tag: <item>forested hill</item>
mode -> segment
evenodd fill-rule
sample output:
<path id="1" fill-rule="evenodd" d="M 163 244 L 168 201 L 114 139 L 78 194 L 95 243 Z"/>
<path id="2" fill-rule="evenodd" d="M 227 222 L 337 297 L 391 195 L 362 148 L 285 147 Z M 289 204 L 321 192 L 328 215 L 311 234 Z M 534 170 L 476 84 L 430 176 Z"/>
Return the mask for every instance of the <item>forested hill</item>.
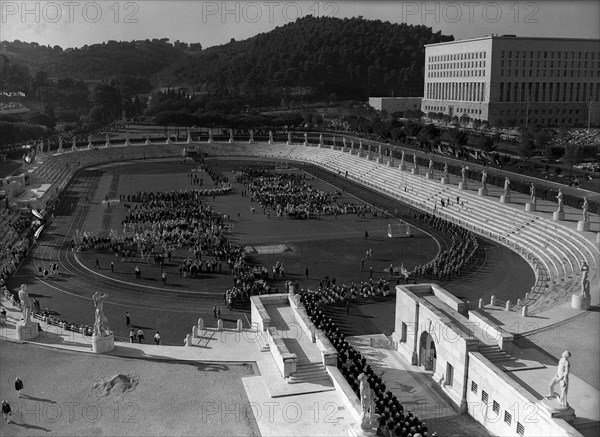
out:
<path id="1" fill-rule="evenodd" d="M 434 43 L 453 40 L 453 37 L 435 33 L 428 27 L 367 20 L 361 17 L 348 19 L 306 16 L 294 22 L 245 40 L 207 49 L 193 56 L 186 56 L 154 76 L 154 82 L 163 86 L 183 84 L 192 85 L 196 90 L 222 97 L 246 96 L 249 100 L 260 95 L 305 94 L 326 98 L 332 93 L 340 97 L 365 99 L 369 95 L 423 95 L 424 45 Z"/>
<path id="2" fill-rule="evenodd" d="M 114 75 L 125 75 L 149 77 L 180 58 L 186 56 L 184 50 L 169 43 L 168 39 L 124 42 L 111 41 L 100 44 L 96 44 L 73 49 L 64 49 L 59 46 L 52 47 L 18 41 L 11 42 L 3 41 L 0 45 L 0 55 L 6 55 L 11 64 L 20 65 L 28 68 L 31 73 L 46 71 L 49 77 L 66 78 L 85 80 L 102 80 Z"/>

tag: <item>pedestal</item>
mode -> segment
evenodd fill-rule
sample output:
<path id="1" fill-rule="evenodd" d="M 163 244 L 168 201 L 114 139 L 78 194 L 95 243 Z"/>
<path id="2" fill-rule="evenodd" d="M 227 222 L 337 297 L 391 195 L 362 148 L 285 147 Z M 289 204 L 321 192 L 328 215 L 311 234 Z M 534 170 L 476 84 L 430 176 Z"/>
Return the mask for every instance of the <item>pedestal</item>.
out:
<path id="1" fill-rule="evenodd" d="M 576 416 L 573 408 L 560 406 L 558 399 L 554 398 L 555 399 L 544 399 L 539 403 L 540 407 L 540 411 L 548 415 L 552 418 L 562 419 L 571 424 L 574 422 Z"/>
<path id="2" fill-rule="evenodd" d="M 150 145 L 151 144 L 149 139 L 146 139 L 145 144 L 146 145 Z"/>
<path id="3" fill-rule="evenodd" d="M 447 175 L 446 177 L 442 177 L 441 180 L 441 184 L 445 185 L 449 184 L 449 178 Z"/>
<path id="4" fill-rule="evenodd" d="M 403 163 L 402 162 L 399 166 L 399 169 L 403 171 L 406 170 L 406 165 Z"/>
<path id="5" fill-rule="evenodd" d="M 529 202 L 525 204 L 525 211 L 528 212 L 535 212 L 536 210 L 536 204 L 530 203 Z"/>
<path id="6" fill-rule="evenodd" d="M 577 228 L 578 232 L 579 231 L 585 232 L 590 231 L 590 222 L 580 221 L 578 221 Z"/>
<path id="7" fill-rule="evenodd" d="M 565 216 L 565 213 L 561 211 L 555 211 L 553 214 L 553 221 L 563 221 Z"/>
<path id="8" fill-rule="evenodd" d="M 274 143 L 273 142 L 272 140 L 268 140 L 268 144 L 270 145 Z"/>
<path id="9" fill-rule="evenodd" d="M 500 198 L 500 203 L 510 203 L 510 195 L 501 195 Z"/>
<path id="10" fill-rule="evenodd" d="M 377 158 L 377 162 L 379 163 L 383 163 L 384 162 L 384 158 L 380 156 Z"/>
<path id="11" fill-rule="evenodd" d="M 229 142 L 231 144 L 234 142 L 233 139 L 229 139 L 228 143 Z"/>
<path id="12" fill-rule="evenodd" d="M 292 142 L 291 141 L 287 141 L 286 144 L 286 145 L 291 146 L 292 144 Z"/>
<path id="13" fill-rule="evenodd" d="M 459 182 L 458 188 L 460 189 L 458 190 L 465 190 L 469 187 L 468 186 L 467 182 Z"/>
<path id="14" fill-rule="evenodd" d="M 109 336 L 103 337 L 99 337 L 95 335 L 92 335 L 92 351 L 95 353 L 104 353 L 112 351 L 115 347 L 114 342 L 114 334 L 110 334 Z"/>
<path id="15" fill-rule="evenodd" d="M 130 146 L 131 144 L 129 140 L 126 140 L 125 142 L 125 146 Z M 192 141 L 188 141 L 188 143 L 190 142 Z"/>
<path id="16" fill-rule="evenodd" d="M 373 428 L 369 430 L 363 430 L 360 425 L 360 423 L 354 423 L 348 430 L 348 435 L 351 437 L 374 437 L 377 435 L 376 430 L 377 429 Z"/>
<path id="17" fill-rule="evenodd" d="M 411 171 L 411 174 L 416 175 L 420 174 L 419 173 L 419 169 L 418 167 L 414 167 Z"/>
<path id="18" fill-rule="evenodd" d="M 478 196 L 479 196 L 483 197 L 488 195 L 488 189 L 483 187 L 478 189 Z"/>
<path id="19" fill-rule="evenodd" d="M 430 180 L 433 179 L 433 173 L 431 172 L 427 172 L 426 175 L 426 180 Z"/>
<path id="20" fill-rule="evenodd" d="M 165 143 L 167 144 L 171 144 L 171 142 L 170 138 L 167 138 Z"/>
<path id="21" fill-rule="evenodd" d="M 579 293 L 575 293 L 573 294 L 572 295 L 571 304 L 572 308 L 580 310 L 587 310 L 590 308 L 591 304 L 591 296 L 584 296 Z"/>
<path id="22" fill-rule="evenodd" d="M 30 340 L 36 339 L 39 334 L 38 327 L 38 323 L 29 321 L 27 324 L 21 321 L 16 324 L 17 332 L 17 339 L 25 341 Z"/>
<path id="23" fill-rule="evenodd" d="M 394 163 L 393 158 L 389 158 L 391 159 L 388 162 L 388 166 L 390 167 L 394 167 Z"/>

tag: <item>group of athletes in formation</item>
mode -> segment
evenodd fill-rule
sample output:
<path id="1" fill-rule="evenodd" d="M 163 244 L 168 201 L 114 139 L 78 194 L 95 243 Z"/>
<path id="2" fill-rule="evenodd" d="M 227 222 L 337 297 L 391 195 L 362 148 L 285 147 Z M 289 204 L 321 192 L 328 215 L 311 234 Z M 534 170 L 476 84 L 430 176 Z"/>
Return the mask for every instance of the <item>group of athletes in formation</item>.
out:
<path id="1" fill-rule="evenodd" d="M 438 433 L 429 434 L 427 425 L 416 415 L 409 410 L 405 410 L 401 402 L 386 386 L 381 375 L 377 374 L 368 363 L 366 358 L 348 342 L 332 320 L 323 314 L 321 298 L 318 293 L 306 291 L 299 293 L 299 299 L 312 323 L 325 334 L 338 353 L 337 366 L 344 377 L 357 396 L 361 399 L 360 385 L 362 379 L 373 392 L 375 396 L 372 403 L 376 409 L 370 413 L 375 417 L 375 413 L 379 415 L 377 432 L 377 436 L 406 437 L 417 435 L 436 437 Z"/>

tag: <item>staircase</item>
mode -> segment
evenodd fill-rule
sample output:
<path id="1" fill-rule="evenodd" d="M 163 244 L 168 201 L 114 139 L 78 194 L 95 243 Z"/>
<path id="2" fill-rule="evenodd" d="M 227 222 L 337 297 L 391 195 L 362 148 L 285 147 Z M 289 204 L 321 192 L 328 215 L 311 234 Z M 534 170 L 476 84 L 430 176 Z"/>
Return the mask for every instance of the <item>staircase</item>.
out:
<path id="1" fill-rule="evenodd" d="M 479 347 L 478 352 L 480 352 L 482 355 L 493 363 L 498 362 L 514 361 L 517 359 L 506 352 L 501 350 L 497 345 L 484 345 Z"/>
<path id="2" fill-rule="evenodd" d="M 298 363 L 294 374 L 289 377 L 288 382 L 290 384 L 306 383 L 325 384 L 330 385 L 331 381 L 322 362 L 307 362 L 305 363 Z"/>

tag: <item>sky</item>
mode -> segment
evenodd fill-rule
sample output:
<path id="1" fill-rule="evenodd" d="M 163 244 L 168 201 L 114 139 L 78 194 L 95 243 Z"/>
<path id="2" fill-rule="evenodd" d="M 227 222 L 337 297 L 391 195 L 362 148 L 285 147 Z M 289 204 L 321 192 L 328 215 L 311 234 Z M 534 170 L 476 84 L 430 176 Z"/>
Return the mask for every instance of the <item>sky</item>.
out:
<path id="1" fill-rule="evenodd" d="M 520 36 L 587 38 L 600 39 L 600 1 L 480 1 L 463 0 L 453 1 L 269 1 L 211 1 L 147 0 L 139 1 L 96 0 L 16 1 L 0 0 L 0 40 L 18 40 L 68 48 L 99 43 L 110 40 L 127 41 L 139 39 L 168 38 L 172 41 L 195 42 L 207 47 L 228 43 L 232 38 L 242 40 L 286 24 L 306 15 L 331 16 L 340 18 L 362 16 L 367 19 L 376 19 L 398 23 L 425 25 L 457 39 L 473 38 L 493 34 L 512 34 Z"/>

